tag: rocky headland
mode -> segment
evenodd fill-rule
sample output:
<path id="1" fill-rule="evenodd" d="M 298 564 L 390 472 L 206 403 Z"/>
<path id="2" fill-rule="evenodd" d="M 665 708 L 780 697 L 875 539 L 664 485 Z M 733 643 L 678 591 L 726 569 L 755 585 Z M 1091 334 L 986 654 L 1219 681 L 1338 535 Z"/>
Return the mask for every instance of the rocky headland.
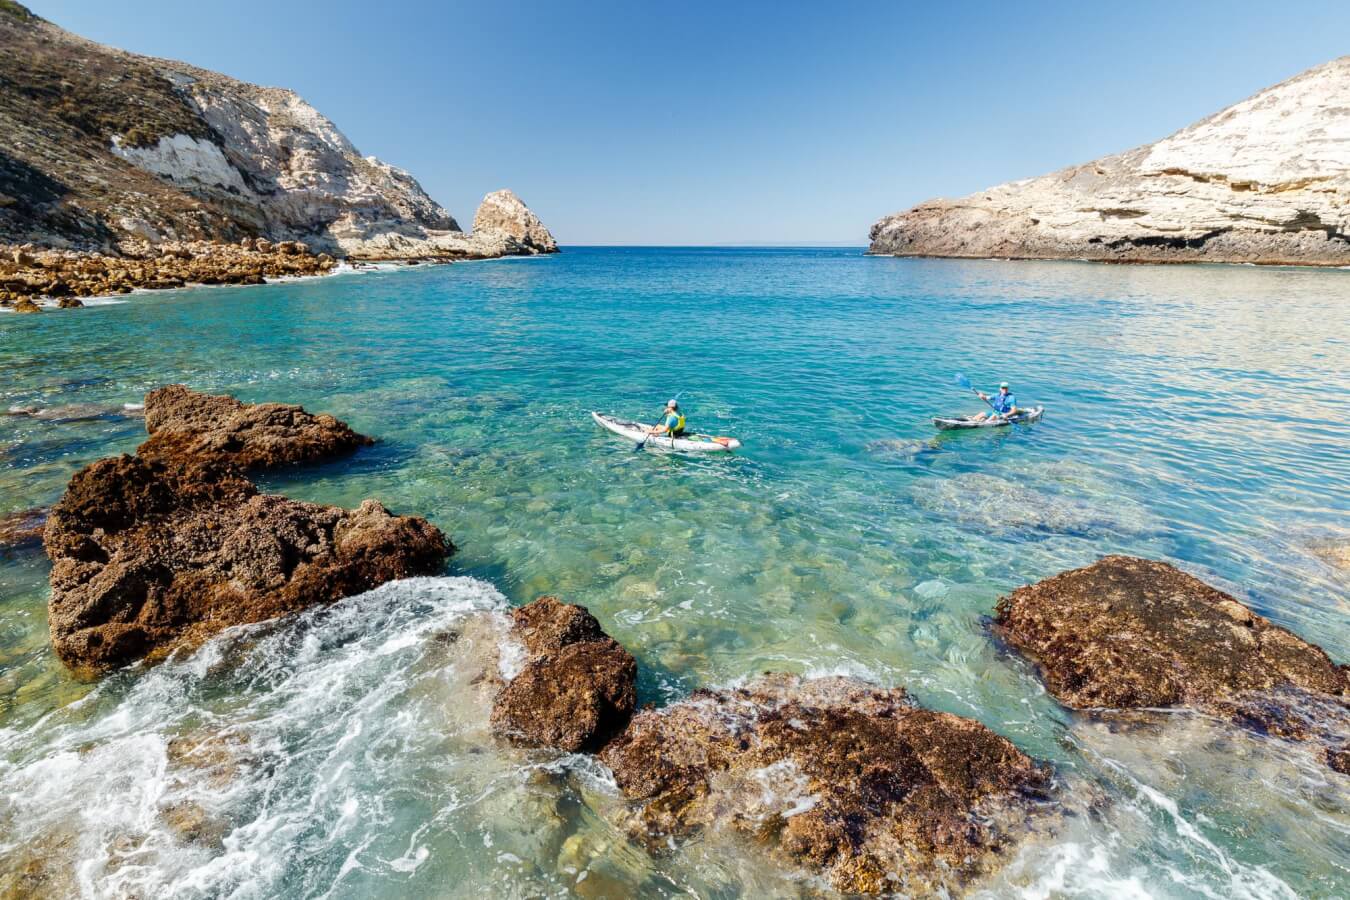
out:
<path id="1" fill-rule="evenodd" d="M 145 400 L 149 438 L 135 454 L 99 460 L 77 473 L 47 519 L 43 540 L 52 564 L 48 619 L 53 648 L 65 664 L 80 672 L 97 673 L 147 656 L 156 657 L 232 625 L 255 622 L 359 593 L 390 580 L 438 572 L 454 547 L 438 529 L 422 518 L 392 515 L 373 499 L 353 511 L 260 493 L 244 470 L 332 457 L 370 441 L 334 418 L 279 404 L 250 405 L 173 386 L 152 392 Z"/>
<path id="2" fill-rule="evenodd" d="M 1039 177 L 1011 182 L 956 200 L 934 199 L 878 221 L 870 230 L 870 254 L 975 258 L 1076 259 L 1116 262 L 1226 262 L 1338 266 L 1350 265 L 1350 59 L 1349 55 L 1321 65 L 1213 115 L 1158 142 Z"/>
<path id="3" fill-rule="evenodd" d="M 1123 556 L 1107 556 L 1093 565 L 1063 573 L 1016 590 L 998 602 L 995 624 L 1010 645 L 1035 662 L 1051 694 L 1069 708 L 1092 710 L 1187 708 L 1222 717 L 1272 736 L 1317 742 L 1333 769 L 1350 771 L 1350 670 L 1333 662 L 1324 651 L 1251 611 L 1236 599 L 1165 563 Z"/>
<path id="4" fill-rule="evenodd" d="M 291 90 L 255 86 L 183 63 L 132 54 L 83 39 L 39 18 L 15 2 L 0 6 L 0 305 L 31 313 L 43 297 L 76 307 L 81 297 L 190 284 L 250 284 L 272 277 L 324 274 L 340 259 L 428 259 L 448 261 L 557 252 L 556 242 L 533 213 L 509 190 L 487 195 L 468 234 L 408 173 L 359 152 L 335 125 Z"/>

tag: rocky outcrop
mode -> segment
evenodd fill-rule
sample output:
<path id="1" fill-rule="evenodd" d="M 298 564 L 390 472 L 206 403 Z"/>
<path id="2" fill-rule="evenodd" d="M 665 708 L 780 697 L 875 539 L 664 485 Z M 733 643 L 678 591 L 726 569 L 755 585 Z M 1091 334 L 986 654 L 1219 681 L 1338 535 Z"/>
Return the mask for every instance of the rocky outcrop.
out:
<path id="1" fill-rule="evenodd" d="M 596 749 L 626 725 L 635 708 L 636 663 L 631 654 L 604 633 L 596 619 L 583 607 L 563 603 L 553 597 L 542 597 L 513 612 L 512 637 L 524 645 L 528 658 L 521 671 L 504 687 L 495 700 L 491 720 L 495 732 L 519 744 L 557 748 L 571 752 Z"/>
<path id="2" fill-rule="evenodd" d="M 53 647 L 65 664 L 79 671 L 98 672 L 197 641 L 227 626 L 259 621 L 368 590 L 391 579 L 436 573 L 454 548 L 440 531 L 422 518 L 392 515 L 372 499 L 353 511 L 260 494 L 243 470 L 332 457 L 370 441 L 336 419 L 283 404 L 244 404 L 231 398 L 205 395 L 175 384 L 146 396 L 147 440 L 135 455 L 99 460 L 75 475 L 47 520 L 43 540 L 52 564 L 48 618 Z"/>
<path id="3" fill-rule="evenodd" d="M 849 893 L 925 895 L 954 891 L 995 867 L 1028 828 L 1051 787 L 1049 771 L 978 722 L 920 708 L 900 689 L 884 689 L 841 676 L 808 680 L 788 675 L 767 675 L 731 691 L 696 691 L 689 699 L 660 710 L 644 710 L 601 754 L 626 796 L 641 802 L 639 835 L 654 846 L 707 829 L 725 828 L 761 844 L 787 863 L 822 872 L 836 889 Z"/>
<path id="4" fill-rule="evenodd" d="M 1350 674 L 1318 648 L 1256 614 L 1234 598 L 1163 562 L 1111 555 L 1090 566 L 1066 572 L 1016 590 L 999 601 L 995 623 L 1008 642 L 1036 663 L 1051 693 L 1063 704 L 1077 709 L 1120 709 L 1188 707 L 1224 716 L 1275 736 L 1323 742 L 1334 765 L 1350 746 Z"/>
<path id="5" fill-rule="evenodd" d="M 18 4 L 7 0 L 0 7 L 0 176 L 0 241 L 124 254 L 130 244 L 204 240 L 228 245 L 260 237 L 272 241 L 297 241 L 335 256 L 475 258 L 509 252 L 537 252 L 528 241 L 501 241 L 492 230 L 471 237 L 407 172 L 360 153 L 333 123 L 291 90 L 256 86 L 180 62 L 136 55 L 85 40 L 37 17 Z"/>
<path id="6" fill-rule="evenodd" d="M 880 220 L 872 227 L 870 253 L 909 256 L 1081 259 L 1122 262 L 1247 262 L 1265 264 L 1350 265 L 1350 104 L 1350 57 L 1342 57 L 1259 93 L 1157 143 L 1043 176 L 1005 184 L 958 200 L 933 200 Z"/>
<path id="7" fill-rule="evenodd" d="M 500 190 L 487 195 L 479 206 L 474 219 L 473 234 L 485 240 L 498 235 L 504 244 L 503 255 L 510 253 L 555 253 L 558 248 L 554 238 L 535 214 L 510 190 Z"/>
<path id="8" fill-rule="evenodd" d="M 307 246 L 297 241 L 257 248 L 252 240 L 238 245 L 201 242 L 170 242 L 155 247 L 141 242 L 126 245 L 127 254 L 113 255 L 90 251 L 42 250 L 30 246 L 0 258 L 0 306 L 10 306 L 43 298 L 57 300 L 62 308 L 82 305 L 77 298 L 129 293 L 135 289 L 173 289 L 189 285 L 262 284 L 271 278 L 324 275 L 334 270 L 338 262 L 328 254 L 313 255 Z"/>
<path id="9" fill-rule="evenodd" d="M 262 468 L 320 460 L 348 453 L 374 442 L 329 414 L 311 414 L 298 405 L 275 403 L 246 404 L 234 398 L 196 392 L 183 385 L 171 385 L 151 391 L 145 398 L 145 424 L 150 437 L 136 452 L 144 458 L 213 459 L 232 462 L 243 468 Z"/>

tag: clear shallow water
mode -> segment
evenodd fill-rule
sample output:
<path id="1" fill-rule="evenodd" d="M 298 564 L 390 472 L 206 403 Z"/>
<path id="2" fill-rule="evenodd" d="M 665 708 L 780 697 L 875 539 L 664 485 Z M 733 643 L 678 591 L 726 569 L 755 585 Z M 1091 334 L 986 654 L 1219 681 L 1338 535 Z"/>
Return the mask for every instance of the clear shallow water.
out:
<path id="1" fill-rule="evenodd" d="M 572 249 L 559 256 L 345 276 L 279 285 L 152 294 L 78 313 L 0 317 L 0 407 L 94 405 L 109 414 L 76 422 L 0 416 L 0 514 L 53 501 L 80 465 L 139 443 L 143 424 L 120 408 L 166 381 L 330 411 L 382 441 L 350 460 L 266 478 L 267 489 L 349 506 L 368 496 L 433 519 L 461 546 L 450 574 L 475 578 L 397 586 L 296 620 L 228 634 L 192 657 L 85 686 L 68 679 L 46 647 L 46 561 L 23 554 L 0 560 L 0 874 L 46 859 L 75 860 L 73 888 L 92 895 L 275 896 L 615 895 L 798 896 L 820 888 L 717 836 L 652 859 L 622 841 L 622 809 L 604 772 L 584 760 L 502 750 L 489 741 L 479 675 L 495 668 L 501 609 L 547 591 L 589 606 L 640 661 L 642 700 L 660 702 L 770 669 L 852 673 L 908 687 L 927 705 L 977 717 L 1064 772 L 1076 812 L 1056 835 L 1036 838 L 988 892 L 1034 896 L 1334 896 L 1350 884 L 1350 794 L 1303 751 L 1179 715 L 1165 729 L 1108 728 L 1059 710 L 1028 669 L 990 642 L 983 623 L 1000 592 L 1116 551 L 1172 560 L 1350 661 L 1350 581 L 1315 553 L 1319 541 L 1350 537 L 1350 272 L 870 259 L 854 251 Z M 694 427 L 741 437 L 740 456 L 704 459 L 639 452 L 588 422 L 591 408 L 647 418 L 677 391 Z M 1040 425 L 935 437 L 928 416 L 980 408 L 950 382 L 955 370 L 987 385 L 1008 377 L 1022 402 L 1047 405 Z M 183 809 L 203 825 L 183 839 Z"/>

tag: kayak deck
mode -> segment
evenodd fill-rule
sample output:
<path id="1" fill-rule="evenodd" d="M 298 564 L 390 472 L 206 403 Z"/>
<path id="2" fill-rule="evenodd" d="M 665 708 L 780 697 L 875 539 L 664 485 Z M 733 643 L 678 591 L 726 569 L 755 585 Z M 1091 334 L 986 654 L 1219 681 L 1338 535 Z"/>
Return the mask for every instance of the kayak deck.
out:
<path id="1" fill-rule="evenodd" d="M 645 439 L 645 446 L 670 450 L 700 452 L 729 452 L 740 447 L 742 442 L 734 438 L 696 433 L 688 433 L 674 438 L 664 435 L 649 435 L 650 429 L 654 426 L 644 423 L 624 420 L 594 411 L 591 414 L 594 421 L 602 427 L 637 443 Z"/>
<path id="2" fill-rule="evenodd" d="M 1039 421 L 1044 411 L 1043 407 L 1034 407 L 1016 416 L 1007 418 L 989 418 L 982 420 L 976 420 L 972 417 L 933 417 L 933 423 L 940 430 L 954 430 L 980 428 L 1003 427 L 1014 424 L 1026 424 Z"/>

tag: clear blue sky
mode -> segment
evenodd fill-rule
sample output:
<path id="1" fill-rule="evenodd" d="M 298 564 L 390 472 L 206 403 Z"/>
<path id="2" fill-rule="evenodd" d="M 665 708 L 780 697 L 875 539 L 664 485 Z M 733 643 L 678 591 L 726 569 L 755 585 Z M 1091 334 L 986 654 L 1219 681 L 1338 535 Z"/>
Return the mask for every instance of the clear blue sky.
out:
<path id="1" fill-rule="evenodd" d="M 1260 89 L 1350 50 L 1350 4 L 1325 2 L 931 3 L 567 2 L 373 2 L 263 0 L 24 0 L 39 14 L 84 36 L 137 52 L 176 58 L 255 82 L 293 88 L 335 121 L 362 151 L 408 169 L 467 229 L 480 196 L 498 187 L 513 187 L 564 243 L 699 243 L 863 242 L 874 219 L 932 196 L 955 196 L 1155 140 Z"/>

